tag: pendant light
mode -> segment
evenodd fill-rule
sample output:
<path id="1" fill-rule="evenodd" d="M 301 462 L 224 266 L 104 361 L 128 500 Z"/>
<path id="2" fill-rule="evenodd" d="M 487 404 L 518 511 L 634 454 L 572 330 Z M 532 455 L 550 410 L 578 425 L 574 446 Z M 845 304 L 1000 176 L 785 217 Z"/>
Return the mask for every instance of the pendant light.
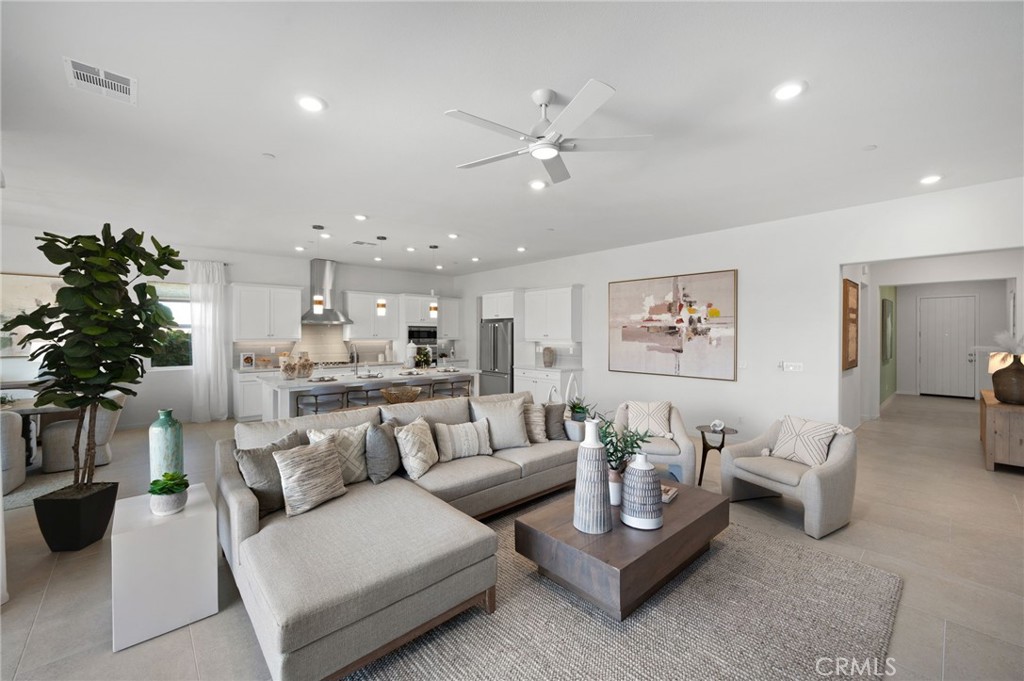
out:
<path id="1" fill-rule="evenodd" d="M 387 315 L 387 300 L 380 296 L 376 301 L 376 315 L 379 317 L 383 317 Z M 383 242 L 387 240 L 387 236 L 377 236 L 378 244 L 380 252 L 379 260 L 383 261 Z M 379 281 L 382 282 L 382 275 L 380 275 Z"/>
<path id="2" fill-rule="evenodd" d="M 323 315 L 325 308 L 325 293 L 321 290 L 311 290 L 312 304 L 312 312 L 316 315 Z M 315 233 L 320 233 L 325 229 L 323 225 L 315 224 L 311 226 Z M 314 238 L 315 256 L 319 258 L 319 244 Z"/>
<path id="3" fill-rule="evenodd" d="M 431 295 L 432 299 L 428 306 L 429 319 L 438 319 L 438 302 L 436 298 L 434 298 L 434 290 L 431 288 Z M 435 269 L 439 270 L 443 268 L 438 264 L 436 251 L 439 249 L 439 245 L 433 244 L 428 247 L 434 252 L 434 259 Z"/>

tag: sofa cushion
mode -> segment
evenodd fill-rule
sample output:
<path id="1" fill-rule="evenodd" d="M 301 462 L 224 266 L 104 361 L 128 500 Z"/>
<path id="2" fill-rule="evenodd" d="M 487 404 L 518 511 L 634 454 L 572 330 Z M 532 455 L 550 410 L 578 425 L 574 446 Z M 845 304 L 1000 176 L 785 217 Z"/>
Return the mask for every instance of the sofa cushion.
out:
<path id="1" fill-rule="evenodd" d="M 240 568 L 262 610 L 268 612 L 274 639 L 261 642 L 287 654 L 385 608 L 497 553 L 496 533 L 404 479 L 393 477 L 377 485 L 362 483 L 351 486 L 345 496 L 327 502 L 312 512 L 291 518 L 280 512 L 265 519 L 259 532 L 240 543 Z"/>
<path id="2" fill-rule="evenodd" d="M 274 442 L 262 446 L 234 450 L 234 456 L 243 479 L 257 500 L 260 518 L 284 508 L 285 505 L 279 468 L 273 456 L 273 452 L 295 448 L 301 444 L 300 432 L 293 430 Z"/>
<path id="3" fill-rule="evenodd" d="M 251 422 L 239 423 L 235 425 L 236 446 L 240 448 L 260 447 L 281 437 L 293 430 L 299 430 L 303 444 L 309 443 L 305 434 L 308 429 L 343 428 L 357 425 L 367 422 L 380 424 L 380 410 L 376 407 L 358 409 L 341 411 L 263 422 Z"/>
<path id="4" fill-rule="evenodd" d="M 496 450 L 514 447 L 526 447 L 530 445 L 523 414 L 524 408 L 524 402 L 520 397 L 515 400 L 480 402 L 471 397 L 470 403 L 473 420 L 488 419 L 492 448 Z"/>
<path id="5" fill-rule="evenodd" d="M 330 435 L 313 444 L 303 445 L 292 449 L 274 452 L 273 456 L 280 470 L 286 515 L 291 516 L 299 515 L 315 508 L 326 501 L 345 494 L 346 490 L 343 477 L 343 464 L 337 452 L 336 436 Z"/>
<path id="6" fill-rule="evenodd" d="M 532 391 L 522 391 L 514 393 L 504 393 L 482 396 L 475 396 L 471 398 L 474 402 L 481 403 L 503 402 L 515 400 L 521 398 L 525 404 L 534 404 Z"/>
<path id="7" fill-rule="evenodd" d="M 360 425 L 347 428 L 335 429 L 311 429 L 306 432 L 310 443 L 315 443 L 334 435 L 336 449 L 341 462 L 344 481 L 346 485 L 364 481 L 368 478 L 366 459 L 366 434 L 371 424 L 367 422 Z"/>
<path id="8" fill-rule="evenodd" d="M 452 398 L 419 402 L 380 405 L 381 415 L 384 420 L 395 420 L 397 426 L 406 426 L 421 416 L 432 426 L 437 423 L 454 424 L 470 422 L 469 399 L 465 397 Z"/>
<path id="9" fill-rule="evenodd" d="M 546 414 L 546 408 L 542 405 L 528 404 L 524 403 L 524 421 L 526 426 L 528 437 L 530 443 L 542 443 L 548 441 L 545 418 Z"/>
<path id="10" fill-rule="evenodd" d="M 483 456 L 475 456 L 455 460 L 434 466 L 416 481 L 417 485 L 446 502 L 454 500 L 495 486 L 507 482 L 520 479 L 521 475 L 520 467 L 507 461 L 497 460 L 493 457 Z"/>
<path id="11" fill-rule="evenodd" d="M 395 432 L 402 463 L 410 479 L 416 480 L 428 471 L 440 458 L 434 443 L 430 427 L 423 417 L 419 417 L 408 425 L 396 427 Z"/>
<path id="12" fill-rule="evenodd" d="M 378 425 L 370 424 L 366 436 L 366 455 L 367 475 L 374 484 L 379 484 L 398 471 L 401 466 L 400 454 L 394 432 L 395 422 L 390 420 Z"/>
<path id="13" fill-rule="evenodd" d="M 781 427 L 775 444 L 770 451 L 770 456 L 796 461 L 811 466 L 819 466 L 826 462 L 829 447 L 838 429 L 836 424 L 818 422 L 787 415 L 782 420 Z"/>
<path id="14" fill-rule="evenodd" d="M 545 404 L 545 427 L 548 440 L 569 440 L 565 431 L 564 420 L 565 403 Z"/>
<path id="15" fill-rule="evenodd" d="M 653 455 L 673 456 L 680 454 L 680 446 L 672 439 L 661 437 L 651 437 L 649 441 L 641 444 L 641 451 L 646 454 Z"/>
<path id="16" fill-rule="evenodd" d="M 801 463 L 780 458 L 768 457 L 740 457 L 733 460 L 736 468 L 768 479 L 779 483 L 795 487 L 799 485 L 801 477 L 811 468 Z"/>
<path id="17" fill-rule="evenodd" d="M 490 446 L 490 439 L 487 419 L 483 419 L 475 422 L 453 425 L 439 423 L 434 425 L 434 430 L 440 463 L 444 463 L 458 458 L 480 455 L 490 455 L 493 451 Z"/>
<path id="18" fill-rule="evenodd" d="M 651 402 L 627 401 L 628 428 L 642 433 L 646 431 L 652 436 L 663 437 L 670 434 L 669 418 L 671 407 L 671 403 L 667 401 Z"/>
<path id="19" fill-rule="evenodd" d="M 552 441 L 532 445 L 528 448 L 515 448 L 496 451 L 494 457 L 518 465 L 522 471 L 522 477 L 526 477 L 564 464 L 576 461 L 579 443 L 564 440 L 562 441 Z"/>

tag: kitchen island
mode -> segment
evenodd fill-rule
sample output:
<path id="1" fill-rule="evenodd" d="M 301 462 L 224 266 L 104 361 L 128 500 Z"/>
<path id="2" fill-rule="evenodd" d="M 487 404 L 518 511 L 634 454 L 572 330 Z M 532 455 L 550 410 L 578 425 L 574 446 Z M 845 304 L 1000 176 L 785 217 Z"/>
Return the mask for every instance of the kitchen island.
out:
<path id="1" fill-rule="evenodd" d="M 320 388 L 341 387 L 385 379 L 393 379 L 397 385 L 412 379 L 431 378 L 436 383 L 444 383 L 461 376 L 469 375 L 473 377 L 472 394 L 478 394 L 479 370 L 462 368 L 455 372 L 445 372 L 434 368 L 422 370 L 422 374 L 415 376 L 401 376 L 401 366 L 372 366 L 371 371 L 374 375 L 368 378 L 361 375 L 357 376 L 353 370 L 340 370 L 326 375 L 334 377 L 335 381 L 324 382 L 307 379 L 285 379 L 275 372 L 257 376 L 262 386 L 263 421 L 269 421 L 297 416 L 295 396 Z"/>

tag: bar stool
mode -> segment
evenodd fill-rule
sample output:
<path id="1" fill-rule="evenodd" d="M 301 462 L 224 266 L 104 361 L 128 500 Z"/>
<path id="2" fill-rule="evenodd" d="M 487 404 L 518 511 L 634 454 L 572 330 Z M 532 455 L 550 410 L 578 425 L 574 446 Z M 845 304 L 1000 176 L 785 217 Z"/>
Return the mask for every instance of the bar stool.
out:
<path id="1" fill-rule="evenodd" d="M 306 393 L 298 394 L 295 399 L 296 403 L 296 412 L 299 416 L 336 411 L 347 407 L 347 390 L 331 387 L 329 388 L 315 388 Z"/>
<path id="2" fill-rule="evenodd" d="M 447 397 L 466 396 L 471 396 L 471 389 L 473 379 L 472 376 L 460 376 L 441 382 L 435 382 L 432 392 L 433 396 L 443 396 Z"/>
<path id="3" fill-rule="evenodd" d="M 420 387 L 421 391 L 419 397 L 416 399 L 429 399 L 434 396 L 433 389 L 436 382 L 430 377 L 417 377 L 406 381 L 406 385 Z"/>
<path id="4" fill-rule="evenodd" d="M 384 398 L 380 393 L 380 389 L 388 387 L 392 385 L 391 379 L 368 381 L 361 385 L 350 385 L 348 391 L 348 403 L 350 406 L 355 405 L 366 406 L 374 404 L 381 404 L 385 402 Z"/>

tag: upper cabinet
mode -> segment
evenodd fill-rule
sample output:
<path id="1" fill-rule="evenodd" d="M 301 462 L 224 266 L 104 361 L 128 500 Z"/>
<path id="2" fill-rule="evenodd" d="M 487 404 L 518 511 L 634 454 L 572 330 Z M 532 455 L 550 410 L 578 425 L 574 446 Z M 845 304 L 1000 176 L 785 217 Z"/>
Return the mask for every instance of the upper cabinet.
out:
<path id="1" fill-rule="evenodd" d="M 344 334 L 346 339 L 397 339 L 399 335 L 399 296 L 394 294 L 382 294 L 353 292 L 345 293 L 347 315 L 352 323 L 346 326 Z M 378 299 L 384 301 L 385 315 L 378 315 L 377 308 Z"/>
<path id="2" fill-rule="evenodd" d="M 527 290 L 524 296 L 525 309 L 524 330 L 525 340 L 547 343 L 559 342 L 566 343 L 581 342 L 581 285 L 567 287 Z"/>
<path id="3" fill-rule="evenodd" d="M 302 288 L 293 287 L 265 286 L 242 284 L 232 284 L 233 320 L 233 341 L 283 340 L 281 341 L 300 340 L 301 334 Z"/>
<path id="4" fill-rule="evenodd" d="M 481 315 L 482 319 L 501 319 L 514 317 L 514 295 L 513 290 L 493 293 L 486 293 L 482 295 L 482 300 Z"/>
<path id="5" fill-rule="evenodd" d="M 454 298 L 440 298 L 439 303 L 438 332 L 438 339 L 443 340 L 459 339 L 461 336 L 461 300 Z"/>
<path id="6" fill-rule="evenodd" d="M 429 326 L 438 324 L 438 316 L 431 317 L 430 312 L 430 307 L 431 303 L 438 303 L 438 297 L 404 294 L 401 296 L 406 325 L 425 325 Z"/>

